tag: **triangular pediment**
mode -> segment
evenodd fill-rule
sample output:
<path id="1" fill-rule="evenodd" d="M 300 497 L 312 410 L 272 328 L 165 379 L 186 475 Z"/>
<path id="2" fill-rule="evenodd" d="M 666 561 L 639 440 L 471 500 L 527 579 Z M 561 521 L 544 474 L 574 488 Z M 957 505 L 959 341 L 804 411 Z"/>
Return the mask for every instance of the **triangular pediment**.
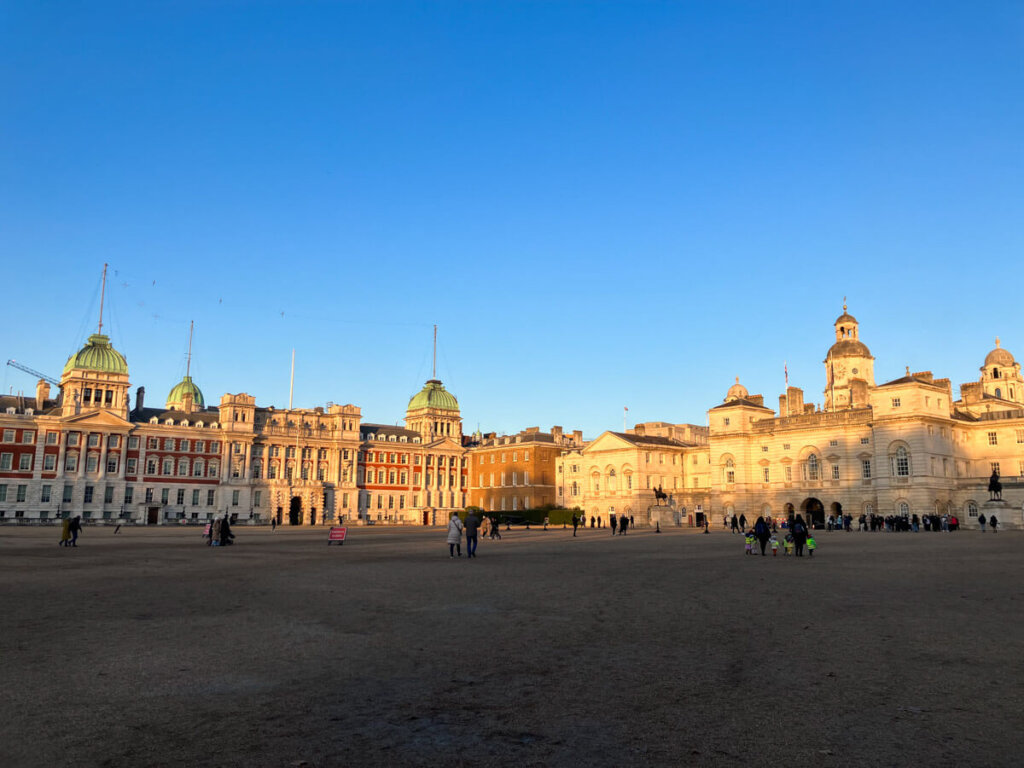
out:
<path id="1" fill-rule="evenodd" d="M 637 445 L 626 438 L 610 431 L 606 431 L 593 440 L 583 450 L 583 454 L 588 455 L 598 452 L 628 449 L 636 449 Z"/>
<path id="2" fill-rule="evenodd" d="M 105 410 L 95 410 L 66 417 L 61 420 L 63 424 L 79 427 L 88 427 L 129 429 L 133 427 L 132 423 L 116 414 Z"/>
<path id="3" fill-rule="evenodd" d="M 424 447 L 430 449 L 440 449 L 457 451 L 462 450 L 462 446 L 460 442 L 450 437 L 445 437 L 425 444 Z"/>

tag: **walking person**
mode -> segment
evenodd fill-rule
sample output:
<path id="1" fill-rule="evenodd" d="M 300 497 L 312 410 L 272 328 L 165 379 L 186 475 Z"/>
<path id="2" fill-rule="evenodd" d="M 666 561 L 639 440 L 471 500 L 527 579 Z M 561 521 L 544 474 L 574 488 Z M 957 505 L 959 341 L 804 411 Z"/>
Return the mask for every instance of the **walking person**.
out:
<path id="1" fill-rule="evenodd" d="M 70 528 L 71 520 L 69 516 L 62 519 L 62 533 L 59 545 L 65 547 L 69 545 L 71 538 Z"/>
<path id="2" fill-rule="evenodd" d="M 222 518 L 216 518 L 211 525 L 209 546 L 220 546 L 221 542 L 221 538 Z"/>
<path id="3" fill-rule="evenodd" d="M 978 519 L 979 524 L 980 526 L 981 532 L 985 532 L 985 529 L 987 522 L 985 515 L 981 514 Z"/>
<path id="4" fill-rule="evenodd" d="M 234 535 L 231 530 L 229 521 L 229 517 L 226 513 L 220 526 L 220 542 L 221 546 L 226 546 L 233 543 Z"/>
<path id="5" fill-rule="evenodd" d="M 989 525 L 993 533 L 997 532 L 998 521 L 995 515 L 993 513 L 989 518 Z"/>
<path id="6" fill-rule="evenodd" d="M 276 531 L 276 527 L 277 525 L 276 521 L 276 517 L 272 517 L 271 523 L 272 531 L 272 532 Z"/>
<path id="7" fill-rule="evenodd" d="M 450 558 L 454 558 L 456 554 L 461 558 L 461 538 L 463 529 L 463 525 L 456 512 L 452 512 L 448 527 L 447 542 L 449 546 Z"/>
<path id="8" fill-rule="evenodd" d="M 577 533 L 577 529 L 579 524 L 579 518 L 575 512 L 574 512 L 571 519 L 572 523 L 573 533 L 573 537 L 576 537 Z"/>
<path id="9" fill-rule="evenodd" d="M 467 514 L 464 526 L 466 534 L 467 544 L 467 558 L 475 558 L 478 541 L 478 529 L 480 525 L 480 520 L 477 516 L 475 510 L 469 510 Z"/>
<path id="10" fill-rule="evenodd" d="M 617 529 L 617 520 L 616 516 L 613 512 L 609 517 L 609 524 L 611 528 L 612 536 L 616 535 Z"/>
<path id="11" fill-rule="evenodd" d="M 803 557 L 803 550 L 807 540 L 808 530 L 806 525 L 803 520 L 802 516 L 798 514 L 795 519 L 792 530 L 795 551 L 795 555 L 799 557 Z"/>
<path id="12" fill-rule="evenodd" d="M 739 520 L 740 531 L 741 533 L 745 532 L 745 528 L 747 523 L 747 518 L 746 520 L 745 514 L 741 513 Z"/>
<path id="13" fill-rule="evenodd" d="M 738 520 L 735 514 L 731 518 L 731 532 L 734 533 L 739 532 Z"/>
<path id="14" fill-rule="evenodd" d="M 629 527 L 635 527 L 635 525 L 633 515 L 630 515 L 628 519 L 629 519 Z"/>
<path id="15" fill-rule="evenodd" d="M 82 529 L 81 520 L 81 516 L 76 516 L 70 520 L 69 531 L 71 536 L 70 547 L 77 547 L 77 538 Z"/>
<path id="16" fill-rule="evenodd" d="M 631 522 L 631 518 L 623 515 L 619 522 L 620 530 L 620 535 L 625 535 L 629 526 Z"/>
<path id="17" fill-rule="evenodd" d="M 754 527 L 754 534 L 758 541 L 760 546 L 762 556 L 766 556 L 766 548 L 771 534 L 769 526 L 762 516 L 759 516 Z"/>
<path id="18" fill-rule="evenodd" d="M 500 526 L 500 522 L 498 517 L 495 515 L 491 521 L 490 533 L 490 537 L 492 540 L 496 538 L 500 540 L 501 539 Z"/>

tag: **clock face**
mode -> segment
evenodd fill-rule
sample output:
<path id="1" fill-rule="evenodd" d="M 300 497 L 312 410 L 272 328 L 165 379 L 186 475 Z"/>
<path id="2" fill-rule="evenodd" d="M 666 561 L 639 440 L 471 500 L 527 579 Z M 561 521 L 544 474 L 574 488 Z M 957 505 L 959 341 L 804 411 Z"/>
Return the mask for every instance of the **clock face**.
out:
<path id="1" fill-rule="evenodd" d="M 852 370 L 852 374 L 855 375 L 859 374 L 858 373 L 858 369 L 857 368 L 853 368 Z"/>

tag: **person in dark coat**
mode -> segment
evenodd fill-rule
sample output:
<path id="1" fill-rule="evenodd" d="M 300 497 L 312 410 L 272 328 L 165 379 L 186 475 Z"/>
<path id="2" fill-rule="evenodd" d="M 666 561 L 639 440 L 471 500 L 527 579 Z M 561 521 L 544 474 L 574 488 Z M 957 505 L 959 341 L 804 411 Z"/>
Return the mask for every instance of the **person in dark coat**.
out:
<path id="1" fill-rule="evenodd" d="M 629 526 L 631 521 L 629 517 L 623 515 L 619 523 L 620 529 L 620 534 L 625 535 Z"/>
<path id="2" fill-rule="evenodd" d="M 731 532 L 734 533 L 739 532 L 738 519 L 734 513 L 731 518 Z"/>
<path id="3" fill-rule="evenodd" d="M 745 532 L 745 528 L 747 524 L 747 520 L 745 514 L 741 514 L 739 518 L 739 524 L 741 533 Z"/>
<path id="4" fill-rule="evenodd" d="M 760 545 L 762 557 L 766 555 L 766 547 L 770 537 L 771 533 L 769 526 L 762 516 L 759 516 L 754 527 L 754 533 Z"/>
<path id="5" fill-rule="evenodd" d="M 81 516 L 75 516 L 71 521 L 69 525 L 69 532 L 71 535 L 71 539 L 70 546 L 77 547 L 77 538 L 82 529 L 81 520 Z"/>
<path id="6" fill-rule="evenodd" d="M 613 512 L 609 517 L 609 523 L 613 536 L 617 533 L 617 519 Z"/>
<path id="7" fill-rule="evenodd" d="M 579 519 L 578 515 L 574 512 L 572 516 L 573 535 L 575 538 L 577 534 L 577 530 L 579 523 Z"/>
<path id="8" fill-rule="evenodd" d="M 228 515 L 226 515 L 222 521 L 220 529 L 220 546 L 226 546 L 233 543 L 234 535 L 231 530 Z"/>
<path id="9" fill-rule="evenodd" d="M 989 525 L 993 533 L 997 532 L 998 522 L 996 517 L 993 513 L 989 518 Z"/>
<path id="10" fill-rule="evenodd" d="M 802 556 L 804 547 L 807 541 L 808 531 L 807 527 L 801 515 L 797 514 L 795 518 L 792 529 L 795 552 L 796 556 Z"/>
<path id="11" fill-rule="evenodd" d="M 467 558 L 475 558 L 478 541 L 478 529 L 480 524 L 480 520 L 472 509 L 467 514 L 464 522 L 467 544 Z"/>

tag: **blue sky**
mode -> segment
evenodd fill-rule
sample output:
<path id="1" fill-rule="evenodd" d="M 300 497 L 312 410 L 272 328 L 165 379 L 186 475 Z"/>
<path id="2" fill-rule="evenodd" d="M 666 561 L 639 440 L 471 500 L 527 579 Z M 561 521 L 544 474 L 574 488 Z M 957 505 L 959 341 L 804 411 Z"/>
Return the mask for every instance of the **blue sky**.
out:
<path id="1" fill-rule="evenodd" d="M 296 406 L 353 401 L 369 421 L 395 422 L 429 374 L 432 324 L 439 324 L 438 374 L 459 398 L 467 428 L 514 432 L 530 425 L 582 428 L 589 437 L 629 419 L 703 422 L 735 377 L 772 404 L 783 387 L 783 361 L 810 401 L 822 401 L 825 356 L 844 294 L 874 355 L 878 381 L 927 368 L 958 383 L 973 379 L 996 334 L 1014 354 L 1024 355 L 1018 279 L 1024 235 L 1024 6 L 1019 3 L 661 3 L 384 3 L 269 2 L 5 3 L 0 9 L 0 261 L 4 265 L 5 307 L 0 354 L 55 375 L 96 324 L 101 266 L 112 265 L 106 328 L 129 362 L 133 386 L 146 385 L 148 403 L 160 401 L 184 372 L 189 320 L 196 320 L 193 374 L 211 402 L 225 392 L 248 391 L 261 404 L 287 404 L 290 349 L 297 348 Z M 5 367 L 3 391 L 34 388 L 32 378 Z"/>

